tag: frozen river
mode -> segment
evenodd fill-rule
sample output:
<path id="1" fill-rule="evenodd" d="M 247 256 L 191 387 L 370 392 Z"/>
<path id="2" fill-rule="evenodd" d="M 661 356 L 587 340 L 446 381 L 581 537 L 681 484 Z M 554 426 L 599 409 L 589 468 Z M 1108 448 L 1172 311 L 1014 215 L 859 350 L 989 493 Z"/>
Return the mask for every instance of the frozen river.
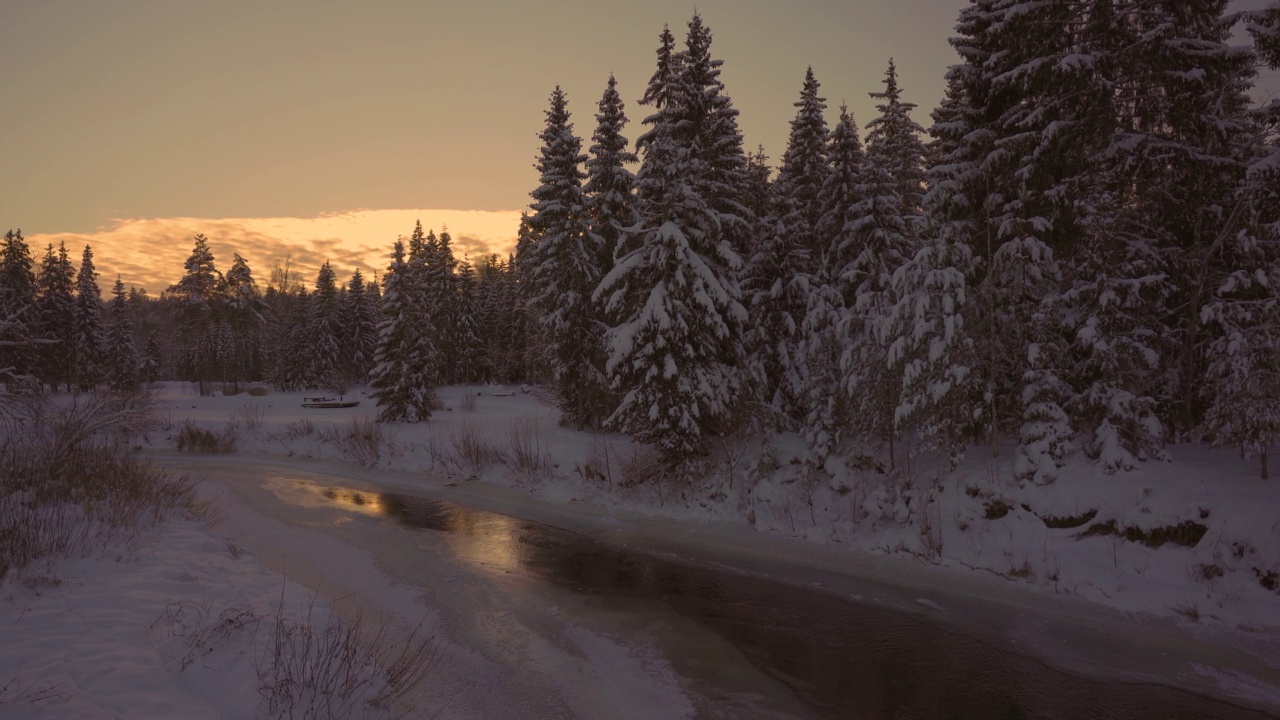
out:
<path id="1" fill-rule="evenodd" d="M 199 463 L 170 458 L 197 479 L 210 480 L 234 498 L 227 529 L 266 561 L 327 594 L 390 617 L 428 616 L 444 649 L 424 705 L 444 717 L 1005 718 L 1256 718 L 1273 716 L 1183 689 L 1212 690 L 1208 677 L 1186 674 L 1188 666 L 1222 667 L 1221 676 L 1276 677 L 1241 654 L 1147 628 L 1069 612 L 1062 607 L 994 597 L 935 581 L 925 593 L 918 582 L 895 584 L 893 574 L 794 562 L 783 552 L 762 553 L 724 536 L 705 538 L 680 524 L 609 520 L 593 514 L 521 508 L 519 497 L 480 494 L 470 498 L 443 488 L 408 489 L 403 477 L 385 480 L 365 471 L 240 461 Z"/>

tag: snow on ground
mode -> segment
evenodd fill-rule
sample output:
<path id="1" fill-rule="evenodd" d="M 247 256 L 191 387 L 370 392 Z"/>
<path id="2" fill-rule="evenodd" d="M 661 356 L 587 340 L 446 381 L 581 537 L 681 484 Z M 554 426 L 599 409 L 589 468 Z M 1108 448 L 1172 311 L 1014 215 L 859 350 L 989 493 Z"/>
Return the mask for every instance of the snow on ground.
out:
<path id="1" fill-rule="evenodd" d="M 175 519 L 107 553 L 30 569 L 0 586 L 0 687 L 0 715 L 6 718 L 249 718 L 259 705 L 259 667 L 270 668 L 267 646 L 277 621 L 310 622 L 322 630 L 330 620 L 330 604 L 259 564 L 249 551 L 225 540 L 203 522 Z"/>
<path id="2" fill-rule="evenodd" d="M 723 441 L 705 461 L 705 475 L 695 483 L 653 482 L 654 456 L 622 435 L 585 432 L 558 426 L 558 413 L 544 390 L 505 386 L 447 387 L 439 392 L 444 407 L 425 424 L 383 424 L 377 451 L 351 437 L 366 433 L 377 407 L 357 390 L 358 408 L 302 409 L 302 393 L 199 397 L 189 385 L 168 384 L 162 398 L 170 429 L 152 443 L 169 446 L 178 426 L 187 419 L 214 430 L 236 424 L 236 452 L 338 461 L 416 473 L 447 484 L 476 481 L 520 488 L 538 499 L 624 508 L 660 517 L 738 524 L 859 553 L 909 555 L 940 566 L 967 568 L 1051 593 L 1068 594 L 1123 610 L 1182 619 L 1188 626 L 1268 636 L 1280 632 L 1280 482 L 1257 480 L 1256 465 L 1230 450 L 1178 445 L 1168 449 L 1173 462 L 1150 462 L 1135 471 L 1104 475 L 1085 461 L 1067 467 L 1053 486 L 1021 486 L 1012 476 L 1012 448 L 974 449 L 954 473 L 915 459 L 915 466 L 892 474 L 869 457 L 836 458 L 816 473 L 802 462 L 803 442 L 785 434 L 763 444 L 758 437 Z"/>
<path id="3" fill-rule="evenodd" d="M 202 397 L 188 384 L 168 383 L 158 394 L 162 426 L 140 441 L 143 449 L 172 449 L 188 422 L 234 440 L 236 458 L 289 458 L 346 464 L 354 472 L 393 471 L 398 481 L 500 499 L 498 511 L 521 512 L 521 496 L 543 507 L 539 520 L 556 522 L 548 506 L 565 508 L 565 517 L 648 517 L 655 532 L 680 533 L 691 545 L 747 546 L 744 533 L 809 542 L 804 561 L 890 575 L 939 573 L 933 582 L 960 588 L 967 573 L 978 587 L 997 579 L 1054 602 L 1087 602 L 1176 621 L 1187 635 L 1242 648 L 1274 667 L 1280 654 L 1280 483 L 1257 481 L 1255 466 L 1229 451 L 1173 446 L 1171 463 L 1149 463 L 1137 471 L 1105 477 L 1083 464 L 1068 467 L 1055 485 L 1022 487 L 1011 478 L 1008 447 L 996 459 L 976 448 L 958 471 L 947 473 L 923 463 L 893 474 L 866 457 L 839 458 L 815 473 L 801 462 L 802 443 L 795 437 L 726 439 L 705 461 L 704 473 L 694 481 L 657 480 L 654 457 L 621 435 L 583 432 L 557 425 L 558 414 L 543 390 L 514 387 L 451 387 L 440 390 L 444 407 L 427 424 L 372 424 L 377 408 L 357 390 L 354 409 L 302 409 L 302 393 Z M 286 554 L 325 556 L 354 587 L 377 587 L 393 596 L 365 610 L 411 629 L 431 603 L 386 578 L 351 545 L 272 526 L 213 488 L 201 490 L 230 515 L 214 528 L 188 520 L 174 521 L 109 553 L 33 569 L 0 585 L 0 715 L 7 717 L 249 717 L 261 701 L 259 670 L 277 619 L 323 631 L 342 589 L 317 595 L 288 579 L 299 575 L 237 543 L 252 532 Z M 538 662 L 546 673 L 611 678 L 628 687 L 559 687 L 562 705 L 586 712 L 608 700 L 593 693 L 659 698 L 667 716 L 687 716 L 691 709 L 669 667 L 640 648 L 621 646 L 604 633 L 569 624 L 552 644 L 532 632 L 520 643 L 522 660 Z M 464 706 L 482 707 L 484 679 L 510 670 L 453 643 L 428 684 L 457 703 L 434 708 L 456 717 Z M 1228 693 L 1280 705 L 1274 687 L 1209 662 L 1200 673 Z M 938 613 L 939 602 L 906 590 L 908 601 Z M 475 718 L 517 701 L 494 695 Z M 615 712 L 647 706 L 612 703 Z"/>

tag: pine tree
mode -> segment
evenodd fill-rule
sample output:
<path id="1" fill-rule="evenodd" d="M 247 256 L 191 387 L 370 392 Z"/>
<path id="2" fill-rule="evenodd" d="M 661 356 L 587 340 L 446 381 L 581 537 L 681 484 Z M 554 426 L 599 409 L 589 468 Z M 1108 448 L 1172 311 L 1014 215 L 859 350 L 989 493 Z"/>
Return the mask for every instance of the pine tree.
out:
<path id="1" fill-rule="evenodd" d="M 48 245 L 42 261 L 40 273 L 37 280 L 38 296 L 36 311 L 40 336 L 55 341 L 39 350 L 39 377 L 56 392 L 60 384 L 71 388 L 73 369 L 75 326 L 74 270 L 64 244 L 60 243 L 56 255 L 52 244 Z"/>
<path id="2" fill-rule="evenodd" d="M 617 263 L 595 292 L 611 317 L 622 319 L 608 334 L 609 358 L 606 367 L 613 388 L 622 398 L 607 424 L 657 448 L 668 464 L 677 465 L 699 450 L 708 435 L 723 431 L 733 421 L 741 385 L 737 367 L 741 357 L 741 332 L 746 319 L 737 279 L 742 262 L 724 232 L 723 215 L 710 204 L 722 185 L 711 170 L 709 157 L 691 152 L 696 143 L 711 136 L 706 121 L 718 112 L 727 118 L 726 105 L 718 102 L 718 64 L 708 56 L 710 36 L 696 16 L 691 25 L 690 49 L 674 80 L 665 81 L 666 104 L 655 114 L 637 179 L 640 223 L 624 236 Z M 646 97 L 661 95 L 652 85 Z"/>
<path id="3" fill-rule="evenodd" d="M 552 92 L 538 163 L 541 185 L 530 194 L 534 200 L 528 222 L 537 237 L 528 266 L 532 301 L 544 330 L 563 421 L 581 427 L 597 425 L 609 410 L 609 398 L 602 373 L 603 360 L 602 333 L 591 297 L 603 274 L 599 263 L 603 256 L 600 237 L 588 232 L 587 203 L 580 184 L 585 175 L 578 166 L 587 158 L 580 153 L 580 140 L 573 135 L 564 92 L 558 87 Z"/>
<path id="4" fill-rule="evenodd" d="M 106 367 L 105 379 L 113 389 L 125 392 L 136 390 L 139 381 L 140 359 L 134 344 L 131 326 L 127 311 L 125 286 L 118 275 L 112 293 L 112 298 L 107 305 L 107 312 L 109 319 L 106 338 Z"/>
<path id="5" fill-rule="evenodd" d="M 804 354 L 807 345 L 802 332 L 809 298 L 822 252 L 816 231 L 821 212 L 819 194 L 828 173 L 827 150 L 828 129 L 823 114 L 826 100 L 818 95 L 819 86 L 810 67 L 806 73 L 788 144 L 773 190 L 768 227 L 747 269 L 746 287 L 750 302 L 752 326 L 746 340 L 759 400 L 772 411 L 774 421 L 786 425 L 803 419 L 807 402 Z"/>
<path id="6" fill-rule="evenodd" d="M 73 371 L 75 386 L 82 391 L 90 390 L 103 379 L 104 369 L 105 340 L 102 316 L 103 303 L 96 281 L 97 273 L 94 266 L 91 247 L 86 245 L 76 279 L 76 295 L 74 308 Z"/>

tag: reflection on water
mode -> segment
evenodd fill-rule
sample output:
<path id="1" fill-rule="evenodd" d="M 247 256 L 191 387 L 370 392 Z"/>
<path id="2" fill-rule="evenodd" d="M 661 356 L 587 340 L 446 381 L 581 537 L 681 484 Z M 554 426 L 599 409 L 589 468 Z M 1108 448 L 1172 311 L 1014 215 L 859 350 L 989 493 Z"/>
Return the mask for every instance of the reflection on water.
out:
<path id="1" fill-rule="evenodd" d="M 1172 688 L 1151 685 L 1108 683 L 1077 678 L 971 638 L 937 628 L 922 621 L 810 589 L 703 567 L 690 566 L 607 545 L 565 530 L 444 502 L 397 494 L 362 494 L 340 488 L 317 489 L 304 495 L 363 512 L 383 513 L 413 527 L 448 533 L 449 546 L 465 561 L 540 579 L 579 593 L 650 600 L 711 629 L 738 648 L 755 666 L 786 684 L 808 705 L 831 718 L 1020 720 L 1025 718 L 1244 719 L 1267 716 Z"/>

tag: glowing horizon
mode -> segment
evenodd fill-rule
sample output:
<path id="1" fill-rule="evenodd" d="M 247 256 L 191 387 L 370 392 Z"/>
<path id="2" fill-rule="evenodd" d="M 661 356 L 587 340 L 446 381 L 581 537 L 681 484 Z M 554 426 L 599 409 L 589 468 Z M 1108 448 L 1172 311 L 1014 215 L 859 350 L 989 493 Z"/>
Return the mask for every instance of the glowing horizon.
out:
<path id="1" fill-rule="evenodd" d="M 385 273 L 394 241 L 411 235 L 416 221 L 421 220 L 424 230 L 450 231 L 455 257 L 476 259 L 494 252 L 503 257 L 514 250 L 521 210 L 493 211 L 429 209 L 360 210 L 326 213 L 311 217 L 211 218 L 182 217 L 113 219 L 110 224 L 91 232 L 37 233 L 26 238 L 38 263 L 48 245 L 63 242 L 77 267 L 85 244 L 92 246 L 99 285 L 106 294 L 119 274 L 125 285 L 144 288 L 155 297 L 180 279 L 197 233 L 207 237 L 219 271 L 227 271 L 236 252 L 246 259 L 260 288 L 265 288 L 273 266 L 289 259 L 301 282 L 310 287 L 320 266 L 328 260 L 342 282 L 357 268 L 368 278 Z"/>

